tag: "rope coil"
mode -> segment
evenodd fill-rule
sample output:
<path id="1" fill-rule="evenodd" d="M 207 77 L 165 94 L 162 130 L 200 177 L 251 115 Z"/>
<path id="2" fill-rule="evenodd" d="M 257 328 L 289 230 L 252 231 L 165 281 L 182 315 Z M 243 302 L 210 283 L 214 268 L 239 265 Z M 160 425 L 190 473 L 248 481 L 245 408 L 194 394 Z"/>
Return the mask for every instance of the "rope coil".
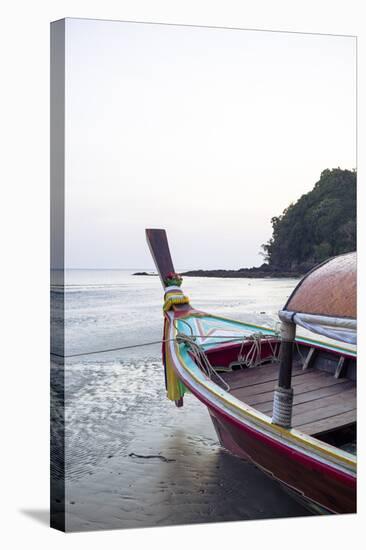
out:
<path id="1" fill-rule="evenodd" d="M 272 423 L 276 424 L 285 428 L 290 428 L 291 426 L 292 415 L 293 393 L 293 388 L 284 388 L 277 385 L 274 392 L 273 408 Z"/>
<path id="2" fill-rule="evenodd" d="M 226 390 L 226 391 L 230 391 L 230 387 L 227 383 L 217 372 L 208 359 L 204 349 L 196 342 L 196 337 L 187 335 L 182 333 L 178 333 L 176 339 L 179 344 L 185 344 L 191 353 L 195 362 L 199 367 L 208 377 L 210 380 L 214 376 L 218 381 Z"/>
<path id="3" fill-rule="evenodd" d="M 270 335 L 265 335 L 259 332 L 246 337 L 244 337 L 238 355 L 238 364 L 248 368 L 252 368 L 260 365 L 265 360 L 266 362 L 270 360 L 278 362 L 278 349 L 277 343 L 273 344 L 272 340 L 274 336 Z M 271 355 L 264 358 L 262 358 L 262 344 L 265 340 L 268 344 L 271 351 Z M 252 343 L 248 350 L 244 355 L 244 347 L 250 340 Z"/>

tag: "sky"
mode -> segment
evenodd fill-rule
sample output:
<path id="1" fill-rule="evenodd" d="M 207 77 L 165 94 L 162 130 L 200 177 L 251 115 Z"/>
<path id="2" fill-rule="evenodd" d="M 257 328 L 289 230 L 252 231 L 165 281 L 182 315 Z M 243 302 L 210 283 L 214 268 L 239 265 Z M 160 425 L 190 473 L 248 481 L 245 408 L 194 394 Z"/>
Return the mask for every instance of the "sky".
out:
<path id="1" fill-rule="evenodd" d="M 262 264 L 261 247 L 272 236 L 271 217 L 280 215 L 287 206 L 312 189 L 324 169 L 338 167 L 352 169 L 356 167 L 356 38 L 350 37 L 165 25 L 77 19 L 66 19 L 66 146 L 65 266 L 69 268 L 154 268 L 145 239 L 145 227 L 166 228 L 176 269 L 252 267 Z"/>

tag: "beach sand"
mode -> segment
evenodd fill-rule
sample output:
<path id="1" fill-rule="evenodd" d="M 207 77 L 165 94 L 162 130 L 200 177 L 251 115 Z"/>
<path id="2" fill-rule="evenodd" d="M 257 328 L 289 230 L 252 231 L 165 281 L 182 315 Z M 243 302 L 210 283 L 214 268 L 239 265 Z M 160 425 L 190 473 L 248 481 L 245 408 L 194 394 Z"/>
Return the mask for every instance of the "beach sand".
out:
<path id="1" fill-rule="evenodd" d="M 78 365 L 66 370 L 67 393 L 66 408 L 66 531 L 75 531 L 126 528 L 287 517 L 310 515 L 310 512 L 288 495 L 275 480 L 269 478 L 254 466 L 234 456 L 220 446 L 206 408 L 192 395 L 186 394 L 184 408 L 178 409 L 165 396 L 162 363 L 147 361 L 132 363 L 113 363 L 102 365 Z M 151 374 L 150 382 L 145 382 L 148 370 Z"/>

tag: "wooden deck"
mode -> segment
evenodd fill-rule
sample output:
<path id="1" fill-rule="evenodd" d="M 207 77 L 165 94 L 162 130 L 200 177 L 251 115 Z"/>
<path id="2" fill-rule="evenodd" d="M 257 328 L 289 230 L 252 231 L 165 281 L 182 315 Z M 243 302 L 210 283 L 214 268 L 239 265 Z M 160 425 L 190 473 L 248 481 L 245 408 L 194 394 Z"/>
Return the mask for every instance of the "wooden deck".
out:
<path id="1" fill-rule="evenodd" d="M 301 366 L 293 366 L 292 385 L 294 392 L 294 401 L 292 421 L 293 427 L 307 434 L 314 435 L 352 424 L 356 421 L 356 383 L 346 378 L 335 378 L 333 374 L 310 368 L 303 371 Z M 273 404 L 273 394 L 278 376 L 278 364 L 257 367 L 220 374 L 230 386 L 230 393 L 247 404 L 271 417 Z"/>

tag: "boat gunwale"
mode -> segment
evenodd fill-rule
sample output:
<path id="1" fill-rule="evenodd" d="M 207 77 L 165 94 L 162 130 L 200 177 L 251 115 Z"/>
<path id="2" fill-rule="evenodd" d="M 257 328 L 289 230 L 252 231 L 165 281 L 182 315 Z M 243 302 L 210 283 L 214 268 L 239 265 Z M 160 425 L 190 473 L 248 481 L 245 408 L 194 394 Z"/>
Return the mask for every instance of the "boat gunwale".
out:
<path id="1" fill-rule="evenodd" d="M 270 417 L 245 403 L 221 388 L 211 380 L 205 378 L 202 372 L 199 378 L 187 364 L 181 353 L 180 346 L 176 341 L 177 329 L 174 322 L 176 314 L 172 313 L 166 314 L 170 324 L 169 328 L 172 333 L 169 344 L 170 349 L 174 352 L 179 364 L 187 375 L 193 379 L 195 383 L 225 407 L 223 408 L 211 401 L 208 397 L 198 392 L 188 381 L 187 385 L 194 394 L 209 407 L 213 407 L 221 414 L 230 417 L 230 413 L 234 414 L 233 419 L 246 427 L 259 433 L 257 428 L 264 429 L 266 433 L 261 435 L 283 446 L 288 447 L 302 455 L 306 451 L 311 453 L 315 456 L 307 454 L 307 458 L 315 460 L 324 465 L 324 460 L 331 461 L 331 465 L 325 464 L 340 474 L 339 467 L 343 468 L 341 473 L 355 480 L 357 461 L 355 456 L 319 440 L 294 428 L 288 430 L 272 423 Z M 199 317 L 206 316 L 255 327 L 270 330 L 266 327 L 262 327 L 248 323 L 243 323 L 201 312 L 190 310 L 184 317 L 179 315 L 177 320 L 189 317 Z M 179 368 L 174 359 L 174 354 L 171 353 L 174 365 L 180 376 Z M 295 443 L 301 450 L 293 449 Z M 251 427 L 248 422 L 255 425 Z M 183 380 L 184 385 L 187 382 Z"/>
<path id="2" fill-rule="evenodd" d="M 235 324 L 247 326 L 265 330 L 271 333 L 275 336 L 277 332 L 272 328 L 247 322 L 236 320 L 222 316 L 196 310 L 197 309 L 191 308 L 188 312 L 175 318 L 177 321 L 186 319 L 192 317 L 206 317 L 221 320 Z M 354 358 L 357 358 L 357 352 L 354 350 L 340 346 L 336 344 L 331 344 L 310 338 L 301 336 L 295 338 L 295 342 L 305 342 L 313 345 L 319 349 L 330 350 L 339 350 L 343 352 L 343 355 Z M 226 344 L 231 344 L 234 342 L 229 340 Z M 210 351 L 215 347 L 209 347 Z"/>

